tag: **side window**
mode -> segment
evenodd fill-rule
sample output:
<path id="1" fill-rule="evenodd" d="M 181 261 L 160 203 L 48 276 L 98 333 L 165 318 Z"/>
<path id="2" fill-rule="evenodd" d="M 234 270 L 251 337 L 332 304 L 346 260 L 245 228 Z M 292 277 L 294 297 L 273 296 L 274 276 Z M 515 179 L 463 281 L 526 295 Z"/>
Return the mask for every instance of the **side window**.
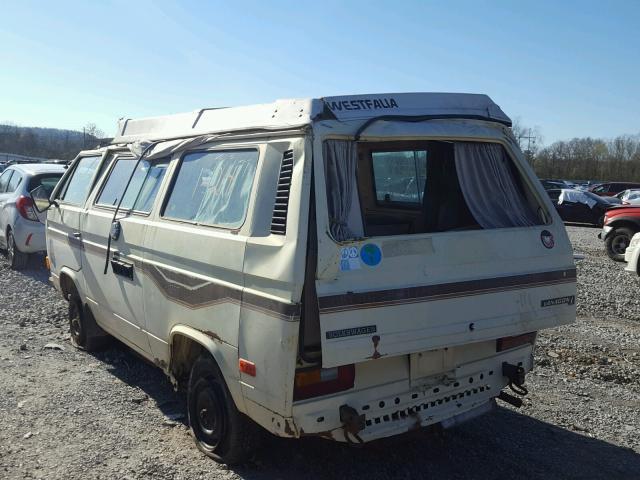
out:
<path id="1" fill-rule="evenodd" d="M 236 150 L 232 151 L 211 151 L 186 154 L 181 161 L 178 172 L 162 215 L 174 219 L 228 228 L 239 228 L 244 222 L 246 215 L 259 155 L 257 150 Z"/>
<path id="2" fill-rule="evenodd" d="M 6 171 L 1 174 L 3 175 L 0 175 L 0 193 L 5 193 L 11 177 L 13 172 L 13 170 L 6 170 Z"/>
<path id="3" fill-rule="evenodd" d="M 22 179 L 22 175 L 19 171 L 14 171 L 14 173 L 11 178 L 7 187 L 6 192 L 8 193 L 15 192 L 18 187 L 21 183 Z"/>
<path id="4" fill-rule="evenodd" d="M 383 204 L 392 204 L 421 206 L 424 194 L 427 168 L 427 150 L 414 150 L 412 151 L 401 151 L 385 152 L 379 151 L 370 153 L 372 163 L 377 202 Z"/>
<path id="5" fill-rule="evenodd" d="M 78 205 L 82 205 L 85 201 L 89 193 L 93 176 L 100 162 L 101 156 L 92 156 L 79 159 L 69 179 L 67 179 L 66 184 L 59 194 L 59 199 L 71 204 Z"/>
<path id="6" fill-rule="evenodd" d="M 121 204 L 121 209 L 138 211 L 146 213 L 150 212 L 167 168 L 169 160 L 164 159 L 159 161 L 149 162 L 144 160 L 138 164 Z M 137 160 L 133 158 L 118 158 L 109 175 L 95 204 L 106 206 L 117 206 L 128 180 L 136 165 Z"/>
<path id="7" fill-rule="evenodd" d="M 608 188 L 609 186 L 605 184 L 606 185 L 597 186 L 599 187 L 594 188 L 593 192 L 596 193 L 604 193 L 608 191 Z"/>

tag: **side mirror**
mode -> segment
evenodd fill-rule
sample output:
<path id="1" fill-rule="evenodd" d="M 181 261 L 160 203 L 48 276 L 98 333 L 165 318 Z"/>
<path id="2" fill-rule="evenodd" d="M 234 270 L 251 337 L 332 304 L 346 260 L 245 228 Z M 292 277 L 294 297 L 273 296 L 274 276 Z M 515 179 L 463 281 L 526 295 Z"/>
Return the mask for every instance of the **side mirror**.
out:
<path id="1" fill-rule="evenodd" d="M 52 205 L 58 206 L 57 202 L 49 200 L 49 192 L 42 184 L 34 189 L 30 192 L 30 196 L 33 202 L 35 210 L 39 213 L 43 213 L 47 211 Z"/>

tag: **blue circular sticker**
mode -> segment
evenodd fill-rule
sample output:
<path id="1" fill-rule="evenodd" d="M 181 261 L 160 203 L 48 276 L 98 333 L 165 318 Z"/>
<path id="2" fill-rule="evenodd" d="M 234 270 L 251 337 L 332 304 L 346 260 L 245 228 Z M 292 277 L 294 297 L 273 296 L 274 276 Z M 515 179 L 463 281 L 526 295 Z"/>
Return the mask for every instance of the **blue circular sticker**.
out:
<path id="1" fill-rule="evenodd" d="M 379 247 L 375 244 L 370 243 L 363 246 L 360 250 L 360 255 L 361 259 L 366 265 L 371 266 L 377 266 L 381 262 L 382 258 L 382 253 Z"/>

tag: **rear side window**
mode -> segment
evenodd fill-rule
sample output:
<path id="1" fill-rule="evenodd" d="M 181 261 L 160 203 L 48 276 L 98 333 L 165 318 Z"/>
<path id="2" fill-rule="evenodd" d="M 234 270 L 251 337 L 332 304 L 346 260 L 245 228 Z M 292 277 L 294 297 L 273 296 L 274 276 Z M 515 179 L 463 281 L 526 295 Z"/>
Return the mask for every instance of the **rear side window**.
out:
<path id="1" fill-rule="evenodd" d="M 99 205 L 116 207 L 124 192 L 124 197 L 121 204 L 121 209 L 132 210 L 146 213 L 150 212 L 168 165 L 168 160 L 164 159 L 156 162 L 140 161 L 136 169 L 137 159 L 132 158 L 119 158 L 113 167 L 96 202 Z M 126 193 L 124 189 L 135 167 L 136 168 Z"/>
<path id="2" fill-rule="evenodd" d="M 164 209 L 163 215 L 169 218 L 203 224 L 228 228 L 238 228 L 244 223 L 258 160 L 258 150 L 236 150 L 232 151 L 214 151 L 190 153 L 182 158 L 177 175 Z"/>
<path id="3" fill-rule="evenodd" d="M 11 177 L 13 172 L 13 170 L 7 170 L 1 175 L 0 176 L 0 193 L 5 193 Z"/>
<path id="4" fill-rule="evenodd" d="M 408 151 L 378 152 L 371 152 L 377 203 L 392 204 L 399 204 L 409 206 L 420 206 L 423 200 L 427 171 L 427 150 L 412 150 Z"/>
<path id="5" fill-rule="evenodd" d="M 50 195 L 60 179 L 62 175 L 62 173 L 58 174 L 47 174 L 32 176 L 26 189 L 30 192 L 36 188 L 42 186 L 48 195 Z"/>
<path id="6" fill-rule="evenodd" d="M 22 179 L 22 175 L 19 171 L 14 171 L 14 173 L 11 178 L 8 184 L 6 191 L 8 193 L 14 192 L 18 187 L 21 183 Z"/>
<path id="7" fill-rule="evenodd" d="M 79 205 L 83 204 L 88 196 L 91 185 L 91 181 L 97 168 L 100 163 L 101 156 L 91 156 L 79 159 L 71 175 L 61 193 L 60 199 L 70 204 Z"/>

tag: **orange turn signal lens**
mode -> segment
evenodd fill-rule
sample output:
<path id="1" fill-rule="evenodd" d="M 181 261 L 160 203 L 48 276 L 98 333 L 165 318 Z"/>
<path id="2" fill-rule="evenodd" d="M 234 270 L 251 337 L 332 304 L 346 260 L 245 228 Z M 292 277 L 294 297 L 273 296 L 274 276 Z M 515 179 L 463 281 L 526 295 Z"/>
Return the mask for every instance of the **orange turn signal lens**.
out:
<path id="1" fill-rule="evenodd" d="M 50 261 L 48 256 L 45 256 L 45 260 L 44 261 L 46 269 L 50 271 L 51 267 Z"/>

